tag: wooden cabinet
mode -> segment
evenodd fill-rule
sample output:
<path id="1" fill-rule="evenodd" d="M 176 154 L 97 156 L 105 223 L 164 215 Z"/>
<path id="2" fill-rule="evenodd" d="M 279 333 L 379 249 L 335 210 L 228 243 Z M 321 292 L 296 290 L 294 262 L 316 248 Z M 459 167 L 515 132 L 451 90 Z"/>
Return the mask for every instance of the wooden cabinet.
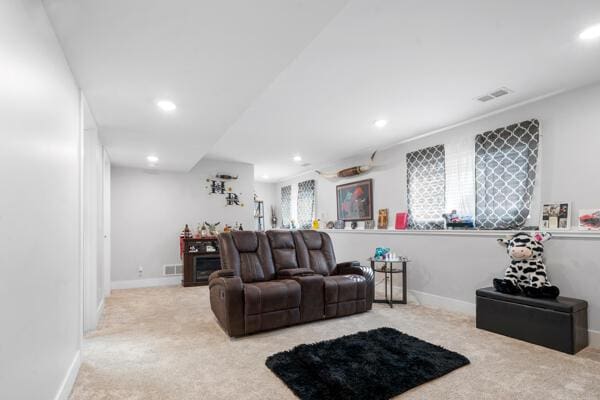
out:
<path id="1" fill-rule="evenodd" d="M 183 239 L 184 243 L 183 258 L 183 264 L 184 270 L 182 283 L 184 287 L 206 285 L 208 284 L 208 277 L 212 272 L 220 269 L 221 265 L 218 241 L 216 237 L 206 237 L 204 238 L 187 238 Z"/>

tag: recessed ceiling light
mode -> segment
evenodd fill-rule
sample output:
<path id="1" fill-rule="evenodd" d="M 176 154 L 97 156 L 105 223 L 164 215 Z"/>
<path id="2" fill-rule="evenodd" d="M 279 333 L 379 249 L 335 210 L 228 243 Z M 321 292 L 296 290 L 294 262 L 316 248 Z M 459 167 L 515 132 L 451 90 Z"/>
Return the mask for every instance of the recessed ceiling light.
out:
<path id="1" fill-rule="evenodd" d="M 158 107 L 164 111 L 170 112 L 176 109 L 176 106 L 172 101 L 168 100 L 158 100 L 156 104 Z"/>
<path id="2" fill-rule="evenodd" d="M 265 179 L 269 179 L 269 176 L 267 175 L 262 175 L 262 178 Z"/>
<path id="3" fill-rule="evenodd" d="M 600 37 L 600 24 L 599 24 L 589 27 L 580 33 L 579 38 L 583 40 L 589 40 L 593 39 L 598 38 Z"/>
<path id="4" fill-rule="evenodd" d="M 299 162 L 302 161 L 302 157 L 299 155 L 297 155 L 293 157 L 293 159 L 295 162 Z"/>
<path id="5" fill-rule="evenodd" d="M 378 128 L 382 128 L 386 126 L 388 122 L 387 120 L 381 119 L 380 120 L 376 120 L 373 124 L 374 126 Z"/>
<path id="6" fill-rule="evenodd" d="M 158 156 L 150 155 L 146 157 L 147 161 L 150 163 L 157 163 L 159 160 Z"/>

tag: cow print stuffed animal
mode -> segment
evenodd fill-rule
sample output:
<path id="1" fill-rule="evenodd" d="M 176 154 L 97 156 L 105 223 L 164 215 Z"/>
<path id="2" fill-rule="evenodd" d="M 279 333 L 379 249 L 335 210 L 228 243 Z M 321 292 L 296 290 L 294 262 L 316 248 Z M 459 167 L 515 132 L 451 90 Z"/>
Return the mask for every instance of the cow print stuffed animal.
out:
<path id="1" fill-rule="evenodd" d="M 511 264 L 507 267 L 504 279 L 494 279 L 493 283 L 496 290 L 503 293 L 516 294 L 522 291 L 526 296 L 535 297 L 555 298 L 559 295 L 559 291 L 558 287 L 551 285 L 547 277 L 546 269 L 543 259 L 543 252 L 544 248 L 543 243 L 551 238 L 551 234 L 547 233 L 535 233 L 533 236 L 524 232 L 520 232 L 507 239 L 498 239 L 498 243 L 507 248 L 508 255 L 511 259 Z"/>

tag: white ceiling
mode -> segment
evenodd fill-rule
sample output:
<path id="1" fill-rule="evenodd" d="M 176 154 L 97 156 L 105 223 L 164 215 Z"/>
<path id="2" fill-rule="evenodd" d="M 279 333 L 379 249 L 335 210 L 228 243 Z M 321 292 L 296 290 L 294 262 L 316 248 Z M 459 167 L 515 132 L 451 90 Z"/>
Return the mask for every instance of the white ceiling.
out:
<path id="1" fill-rule="evenodd" d="M 189 170 L 206 154 L 217 140 L 263 90 L 302 50 L 343 6 L 347 0 L 311 0 L 307 1 L 255 0 L 44 0 L 45 7 L 60 40 L 74 74 L 87 99 L 97 122 L 101 139 L 106 146 L 115 165 L 146 167 L 146 156 L 151 153 L 159 156 L 159 168 L 174 170 Z M 176 111 L 167 115 L 155 106 L 156 99 L 170 98 L 177 106 Z"/>
<path id="2" fill-rule="evenodd" d="M 100 134 L 116 164 L 144 167 L 147 153 L 156 153 L 161 159 L 159 168 L 187 170 L 204 156 L 256 164 L 256 178 L 268 175 L 270 180 L 277 180 L 335 160 L 381 147 L 552 92 L 571 89 L 600 80 L 600 41 L 584 43 L 576 38 L 582 29 L 600 21 L 600 3 L 596 0 L 453 0 L 402 0 L 310 1 L 140 1 L 46 0 L 45 4 L 64 47 L 67 57 L 96 117 Z M 485 104 L 472 100 L 503 85 L 516 92 Z M 163 115 L 152 103 L 158 97 L 169 97 L 179 105 L 173 115 Z M 379 117 L 391 121 L 380 131 L 371 125 Z M 291 160 L 296 153 L 312 166 L 304 168 Z"/>

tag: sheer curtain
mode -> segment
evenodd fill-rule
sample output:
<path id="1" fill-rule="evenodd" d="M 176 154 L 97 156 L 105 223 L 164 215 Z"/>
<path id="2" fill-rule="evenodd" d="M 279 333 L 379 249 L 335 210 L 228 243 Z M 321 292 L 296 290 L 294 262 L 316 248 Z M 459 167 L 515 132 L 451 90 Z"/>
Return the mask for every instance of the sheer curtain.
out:
<path id="1" fill-rule="evenodd" d="M 484 133 L 476 136 L 475 143 L 476 208 L 476 225 L 483 229 L 514 229 L 523 226 L 526 222 L 530 212 L 531 199 L 535 185 L 539 138 L 539 120 L 533 119 Z"/>

